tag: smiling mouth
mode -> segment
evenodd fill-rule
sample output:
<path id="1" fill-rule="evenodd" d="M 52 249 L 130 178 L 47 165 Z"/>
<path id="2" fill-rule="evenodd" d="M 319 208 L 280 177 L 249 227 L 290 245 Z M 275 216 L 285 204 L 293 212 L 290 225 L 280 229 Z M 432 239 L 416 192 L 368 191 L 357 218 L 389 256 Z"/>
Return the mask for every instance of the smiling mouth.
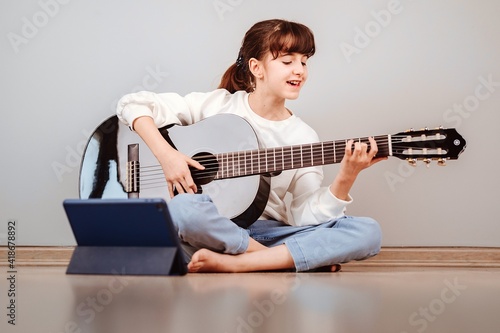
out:
<path id="1" fill-rule="evenodd" d="M 297 87 L 301 85 L 301 81 L 295 80 L 290 80 L 292 81 L 287 81 L 287 85 L 288 84 L 292 86 Z"/>

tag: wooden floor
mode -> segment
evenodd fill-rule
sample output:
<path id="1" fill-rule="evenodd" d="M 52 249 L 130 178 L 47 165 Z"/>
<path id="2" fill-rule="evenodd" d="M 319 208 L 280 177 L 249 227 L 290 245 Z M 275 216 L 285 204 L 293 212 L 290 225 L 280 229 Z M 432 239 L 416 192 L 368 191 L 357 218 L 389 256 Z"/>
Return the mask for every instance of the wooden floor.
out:
<path id="1" fill-rule="evenodd" d="M 295 332 L 387 333 L 418 332 L 467 332 L 500 333 L 500 268 L 374 267 L 346 264 L 339 273 L 262 273 L 240 274 L 191 274 L 181 277 L 142 277 L 65 275 L 65 266 L 35 267 L 25 266 L 16 268 L 14 285 L 10 285 L 8 267 L 4 267 L 0 284 L 1 332 L 49 333 L 74 332 L 132 333 L 145 332 L 208 332 L 212 333 Z M 15 326 L 9 324 L 9 303 L 12 298 L 15 302 Z M 16 291 L 15 297 L 8 297 L 9 289 Z"/>

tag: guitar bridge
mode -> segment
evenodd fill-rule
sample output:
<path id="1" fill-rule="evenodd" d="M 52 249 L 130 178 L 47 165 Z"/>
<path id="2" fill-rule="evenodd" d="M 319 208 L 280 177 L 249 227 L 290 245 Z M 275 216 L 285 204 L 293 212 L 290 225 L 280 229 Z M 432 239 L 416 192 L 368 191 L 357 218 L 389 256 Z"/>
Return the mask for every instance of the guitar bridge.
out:
<path id="1" fill-rule="evenodd" d="M 140 190 L 140 173 L 139 150 L 139 144 L 129 144 L 128 147 L 127 173 L 126 191 L 129 198 L 138 198 Z"/>

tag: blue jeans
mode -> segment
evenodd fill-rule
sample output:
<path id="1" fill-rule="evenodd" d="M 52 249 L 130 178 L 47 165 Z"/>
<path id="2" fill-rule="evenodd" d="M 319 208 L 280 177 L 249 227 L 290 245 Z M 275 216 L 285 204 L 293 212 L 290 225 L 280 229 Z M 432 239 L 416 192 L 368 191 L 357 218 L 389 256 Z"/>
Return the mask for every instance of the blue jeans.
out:
<path id="1" fill-rule="evenodd" d="M 208 196 L 203 194 L 180 194 L 173 198 L 168 205 L 172 218 L 188 260 L 197 249 L 206 248 L 216 252 L 231 254 L 238 254 L 243 253 L 247 250 L 250 236 L 261 244 L 270 247 L 285 244 L 294 260 L 296 271 L 306 271 L 325 266 L 329 266 L 354 260 L 363 260 L 375 255 L 380 251 L 381 239 L 381 231 L 378 223 L 370 218 L 345 216 L 335 220 L 316 225 L 296 227 L 278 221 L 266 220 L 258 220 L 247 229 L 241 228 L 227 218 L 219 215 L 217 209 Z"/>

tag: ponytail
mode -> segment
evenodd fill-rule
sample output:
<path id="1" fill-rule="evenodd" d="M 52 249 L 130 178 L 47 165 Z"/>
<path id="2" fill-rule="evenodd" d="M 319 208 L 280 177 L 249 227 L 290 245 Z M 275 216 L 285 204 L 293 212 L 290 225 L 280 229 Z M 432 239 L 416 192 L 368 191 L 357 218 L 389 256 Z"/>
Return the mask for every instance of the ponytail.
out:
<path id="1" fill-rule="evenodd" d="M 228 90 L 231 94 L 237 91 L 243 90 L 247 92 L 253 92 L 253 76 L 249 70 L 247 64 L 239 63 L 237 62 L 230 66 L 226 71 L 222 77 L 218 88 L 224 89 Z"/>

